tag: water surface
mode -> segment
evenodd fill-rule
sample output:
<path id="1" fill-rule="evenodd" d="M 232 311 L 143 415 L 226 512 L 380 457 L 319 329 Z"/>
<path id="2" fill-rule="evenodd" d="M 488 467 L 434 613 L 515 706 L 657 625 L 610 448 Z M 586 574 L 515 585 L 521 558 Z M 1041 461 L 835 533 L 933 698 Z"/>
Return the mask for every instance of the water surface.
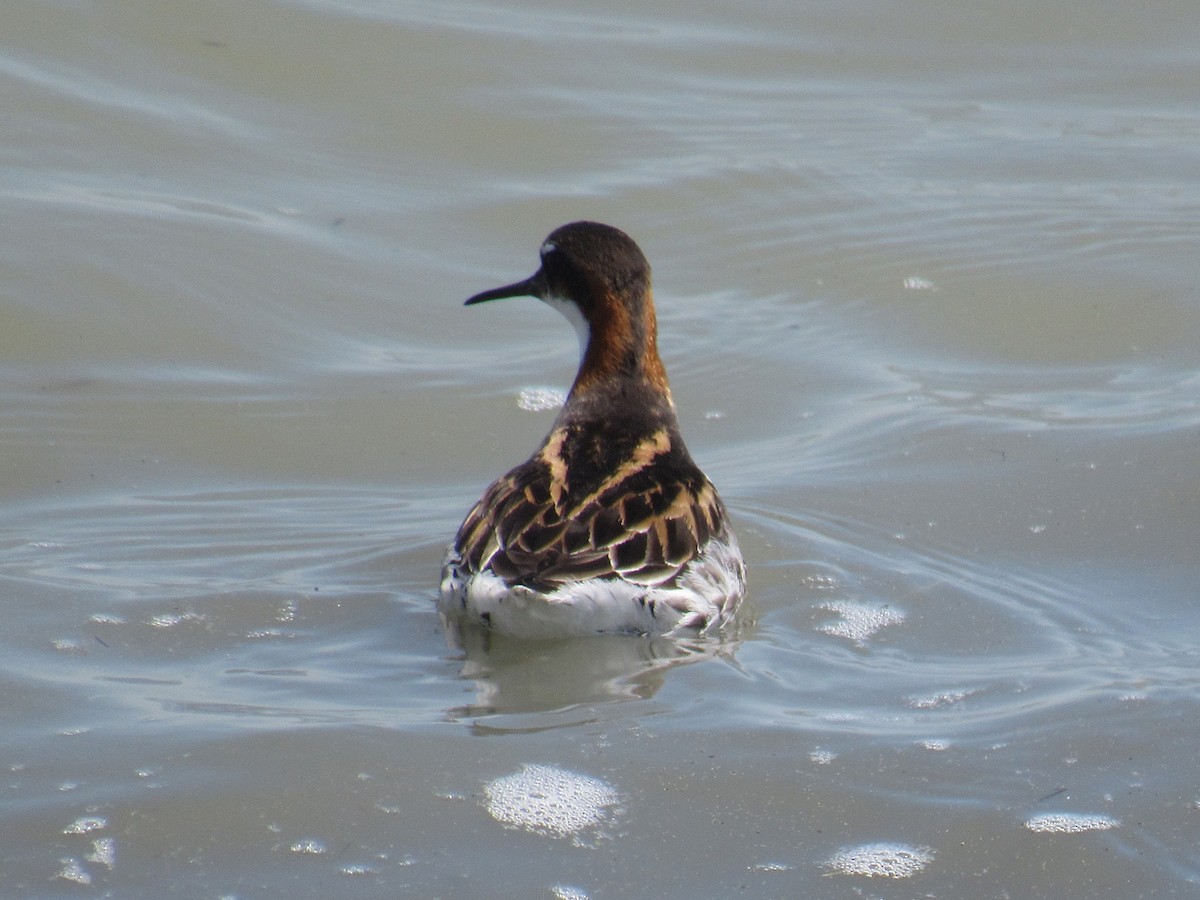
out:
<path id="1" fill-rule="evenodd" d="M 0 514 L 2 893 L 16 897 L 752 896 L 1191 897 L 1200 883 L 1200 787 L 1192 761 L 1200 734 L 1200 563 L 1198 238 L 1197 8 L 1192 4 L 780 3 L 710 10 L 683 4 L 393 3 L 368 0 L 87 5 L 19 0 L 6 11 L 0 63 L 6 129 L 0 156 Z M 528 275 L 546 232 L 581 217 L 627 229 L 654 263 L 662 347 L 689 446 L 729 504 L 751 572 L 751 614 L 725 642 L 614 639 L 530 644 L 476 635 L 448 642 L 431 604 L 443 547 L 486 482 L 530 452 L 555 416 L 527 397 L 570 383 L 576 347 L 568 326 L 532 300 L 462 309 L 470 293 Z"/>

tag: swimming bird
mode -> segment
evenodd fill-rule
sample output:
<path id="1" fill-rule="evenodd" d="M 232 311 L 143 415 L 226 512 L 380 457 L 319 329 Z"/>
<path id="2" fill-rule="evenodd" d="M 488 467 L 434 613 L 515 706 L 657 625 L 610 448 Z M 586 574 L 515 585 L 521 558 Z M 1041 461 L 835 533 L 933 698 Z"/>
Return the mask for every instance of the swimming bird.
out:
<path id="1" fill-rule="evenodd" d="M 540 247 L 541 268 L 528 279 L 471 296 L 465 305 L 529 295 L 560 311 L 577 328 L 581 350 L 580 367 L 561 412 L 536 453 L 493 483 L 466 516 L 445 556 L 438 608 L 447 620 L 472 620 L 495 631 L 525 637 L 560 637 L 603 633 L 674 634 L 694 630 L 713 632 L 731 620 L 745 593 L 745 567 L 724 506 L 711 482 L 693 461 L 681 437 L 665 369 L 659 355 L 650 266 L 637 244 L 624 232 L 602 223 L 579 221 L 555 229 Z"/>

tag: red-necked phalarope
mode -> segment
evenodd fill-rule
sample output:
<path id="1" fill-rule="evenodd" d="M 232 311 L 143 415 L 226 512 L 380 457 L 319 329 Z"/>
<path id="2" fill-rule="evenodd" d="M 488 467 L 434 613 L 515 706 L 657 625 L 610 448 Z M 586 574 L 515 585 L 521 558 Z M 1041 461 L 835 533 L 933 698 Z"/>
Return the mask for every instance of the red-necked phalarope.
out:
<path id="1" fill-rule="evenodd" d="M 656 322 L 649 264 L 634 241 L 618 229 L 593 222 L 575 222 L 555 230 L 540 247 L 541 268 L 529 279 L 478 294 L 465 301 L 469 305 L 507 297 L 534 296 L 563 313 L 579 332 L 582 360 L 570 393 L 550 432 L 535 455 L 493 483 L 469 512 L 446 556 L 441 577 L 439 609 L 447 618 L 473 620 L 499 632 L 529 637 L 550 637 L 615 632 L 658 634 L 694 629 L 712 631 L 729 621 L 745 592 L 745 568 L 723 504 L 710 481 L 694 463 L 681 438 L 665 370 L 656 348 Z"/>

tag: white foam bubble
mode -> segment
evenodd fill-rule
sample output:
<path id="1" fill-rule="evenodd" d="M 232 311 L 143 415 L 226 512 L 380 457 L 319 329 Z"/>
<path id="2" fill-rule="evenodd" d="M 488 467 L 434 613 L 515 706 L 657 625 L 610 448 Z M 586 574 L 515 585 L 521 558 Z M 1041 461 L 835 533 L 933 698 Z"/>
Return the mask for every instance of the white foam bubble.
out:
<path id="1" fill-rule="evenodd" d="M 520 391 L 517 400 L 518 406 L 522 409 L 528 411 L 543 411 L 557 409 L 563 406 L 566 400 L 565 392 L 557 388 L 535 387 L 527 387 Z"/>
<path id="2" fill-rule="evenodd" d="M 560 884 L 552 886 L 550 890 L 551 896 L 557 900 L 589 900 L 589 895 L 583 889 L 570 885 L 564 885 Z"/>
<path id="3" fill-rule="evenodd" d="M 926 695 L 917 695 L 906 698 L 906 704 L 915 709 L 933 709 L 957 703 L 976 693 L 972 690 L 964 689 L 953 689 Z"/>
<path id="4" fill-rule="evenodd" d="M 836 752 L 818 748 L 809 753 L 809 760 L 820 765 L 827 765 L 832 763 L 837 757 Z"/>
<path id="5" fill-rule="evenodd" d="M 190 613 L 177 614 L 173 613 L 156 615 L 149 620 L 149 624 L 153 627 L 160 628 L 170 628 L 186 622 L 202 622 L 205 620 L 201 614 Z"/>
<path id="6" fill-rule="evenodd" d="M 769 874 L 790 872 L 794 870 L 794 866 L 782 863 L 772 862 L 761 862 L 753 865 L 749 867 L 750 871 Z"/>
<path id="7" fill-rule="evenodd" d="M 1033 816 L 1026 820 L 1025 827 L 1030 831 L 1042 833 L 1080 833 L 1090 831 L 1107 830 L 1119 827 L 1120 823 L 1117 819 L 1101 814 L 1055 813 L 1047 813 Z"/>
<path id="8" fill-rule="evenodd" d="M 247 632 L 246 638 L 253 640 L 259 640 L 280 637 L 288 637 L 289 633 L 281 629 L 275 628 L 268 628 L 266 629 L 258 629 Z"/>
<path id="9" fill-rule="evenodd" d="M 822 632 L 838 637 L 846 638 L 863 647 L 868 640 L 884 627 L 904 622 L 905 615 L 902 611 L 887 605 L 842 600 L 822 603 L 820 607 L 841 616 L 838 620 L 819 626 Z"/>
<path id="10" fill-rule="evenodd" d="M 87 816 L 78 818 L 64 830 L 63 834 L 84 834 L 103 829 L 107 827 L 107 821 L 105 818 L 96 816 Z"/>
<path id="11" fill-rule="evenodd" d="M 934 855 L 932 849 L 891 843 L 873 843 L 841 850 L 828 860 L 828 866 L 836 872 L 867 877 L 909 878 L 923 870 L 932 860 Z"/>
<path id="12" fill-rule="evenodd" d="M 92 851 L 85 857 L 87 861 L 99 864 L 111 871 L 115 864 L 116 847 L 114 838 L 107 837 L 94 840 Z"/>
<path id="13" fill-rule="evenodd" d="M 600 780 L 550 766 L 526 764 L 519 772 L 495 779 L 484 787 L 488 812 L 495 820 L 506 826 L 555 837 L 574 836 L 603 824 L 610 817 L 619 795 L 611 786 Z"/>
<path id="14" fill-rule="evenodd" d="M 290 848 L 291 852 L 304 855 L 319 855 L 327 853 L 327 847 L 323 842 L 315 839 L 308 838 L 297 841 L 292 844 Z"/>
<path id="15" fill-rule="evenodd" d="M 817 573 L 812 573 L 802 577 L 801 582 L 806 589 L 817 591 L 819 590 L 830 591 L 838 589 L 840 585 L 839 579 L 832 575 Z"/>
<path id="16" fill-rule="evenodd" d="M 56 877 L 64 880 L 83 885 L 88 885 L 92 884 L 92 878 L 77 858 L 63 858 L 59 860 L 61 867 Z"/>

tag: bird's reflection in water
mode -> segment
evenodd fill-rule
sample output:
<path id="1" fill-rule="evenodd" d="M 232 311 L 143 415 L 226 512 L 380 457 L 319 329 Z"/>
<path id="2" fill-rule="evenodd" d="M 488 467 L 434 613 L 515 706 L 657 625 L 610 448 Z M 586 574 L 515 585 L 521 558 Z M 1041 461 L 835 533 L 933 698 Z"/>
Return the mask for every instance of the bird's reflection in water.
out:
<path id="1" fill-rule="evenodd" d="M 492 715 L 575 711 L 575 715 L 528 721 L 528 729 L 514 722 L 509 724 L 518 731 L 578 725 L 591 706 L 618 701 L 652 698 L 664 684 L 667 672 L 675 667 L 718 658 L 732 664 L 739 640 L 728 635 L 718 638 L 699 635 L 673 638 L 613 635 L 590 638 L 533 641 L 501 635 L 468 622 L 446 622 L 447 643 L 461 655 L 460 678 L 474 682 L 474 702 L 446 710 L 449 720 L 472 719 Z"/>

